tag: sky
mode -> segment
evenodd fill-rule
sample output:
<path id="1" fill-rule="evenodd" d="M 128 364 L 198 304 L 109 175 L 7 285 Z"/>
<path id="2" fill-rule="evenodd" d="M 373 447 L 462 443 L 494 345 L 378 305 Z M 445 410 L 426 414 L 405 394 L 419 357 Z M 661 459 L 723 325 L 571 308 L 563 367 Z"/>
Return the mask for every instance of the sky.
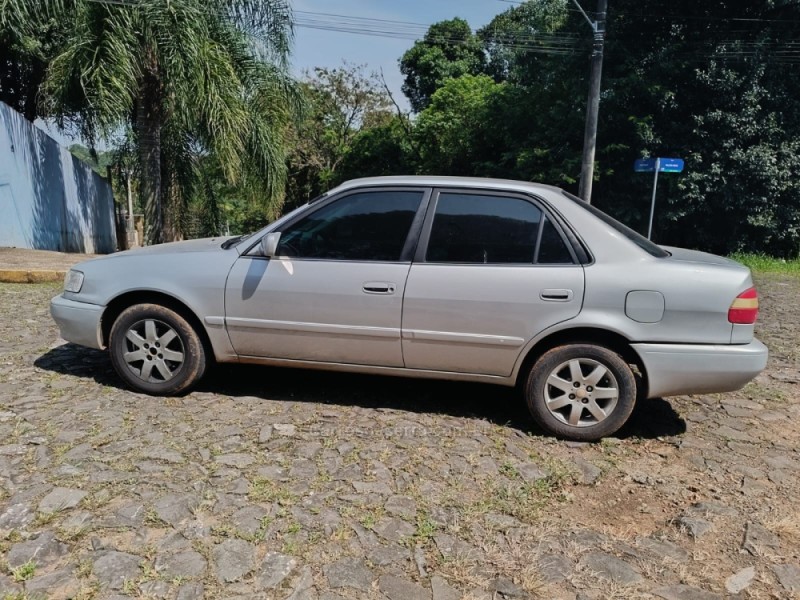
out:
<path id="1" fill-rule="evenodd" d="M 291 60 L 293 73 L 298 76 L 305 70 L 312 70 L 315 66 L 328 67 L 341 66 L 343 60 L 355 64 L 366 64 L 370 70 L 378 71 L 382 68 L 387 81 L 398 102 L 406 109 L 408 104 L 401 92 L 402 76 L 399 70 L 398 61 L 402 54 L 413 45 L 413 40 L 369 36 L 350 33 L 325 31 L 297 27 Z M 512 4 L 499 0 L 336 0 L 292 0 L 291 5 L 297 16 L 307 17 L 306 13 L 324 13 L 374 19 L 430 24 L 457 16 L 466 19 L 474 30 L 486 24 L 496 15 L 510 8 Z M 324 20 L 328 17 L 318 15 L 312 18 Z"/>

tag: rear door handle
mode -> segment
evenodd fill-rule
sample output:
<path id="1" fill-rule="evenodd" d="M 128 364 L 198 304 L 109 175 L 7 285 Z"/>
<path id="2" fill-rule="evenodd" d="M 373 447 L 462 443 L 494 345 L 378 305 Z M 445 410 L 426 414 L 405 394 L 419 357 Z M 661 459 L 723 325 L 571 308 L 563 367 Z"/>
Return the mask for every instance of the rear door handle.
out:
<path id="1" fill-rule="evenodd" d="M 541 291 L 540 298 L 545 301 L 554 302 L 568 302 L 572 300 L 574 295 L 572 290 L 568 289 L 546 289 Z"/>
<path id="2" fill-rule="evenodd" d="M 362 290 L 364 293 L 378 295 L 391 295 L 395 293 L 396 289 L 396 284 L 388 282 L 367 282 L 363 284 Z"/>

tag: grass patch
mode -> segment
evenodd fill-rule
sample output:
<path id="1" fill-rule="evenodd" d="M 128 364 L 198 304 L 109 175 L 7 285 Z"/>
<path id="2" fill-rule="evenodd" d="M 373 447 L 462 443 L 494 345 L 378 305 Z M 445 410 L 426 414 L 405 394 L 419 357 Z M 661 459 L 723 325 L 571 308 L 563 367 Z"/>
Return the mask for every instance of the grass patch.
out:
<path id="1" fill-rule="evenodd" d="M 80 579 L 87 579 L 91 576 L 93 568 L 93 562 L 89 559 L 84 559 L 79 562 L 77 567 L 75 571 L 75 575 Z"/>
<path id="2" fill-rule="evenodd" d="M 58 515 L 58 511 L 47 513 L 37 513 L 33 523 L 35 527 L 39 527 L 47 525 L 56 519 Z"/>
<path id="3" fill-rule="evenodd" d="M 34 561 L 29 561 L 12 570 L 12 576 L 15 582 L 20 583 L 32 579 L 36 571 L 36 565 Z"/>
<path id="4" fill-rule="evenodd" d="M 751 253 L 735 253 L 730 256 L 731 259 L 744 264 L 753 271 L 759 273 L 774 273 L 800 275 L 800 258 L 788 260 L 776 258 L 763 254 Z"/>
<path id="5" fill-rule="evenodd" d="M 416 521 L 416 529 L 410 540 L 417 544 L 424 545 L 430 542 L 433 538 L 437 530 L 437 526 L 426 512 L 422 511 L 418 513 Z"/>
<path id="6" fill-rule="evenodd" d="M 295 495 L 284 486 L 265 478 L 256 478 L 251 484 L 248 496 L 251 501 L 260 502 L 276 502 L 281 506 L 290 506 L 294 504 L 296 500 Z"/>

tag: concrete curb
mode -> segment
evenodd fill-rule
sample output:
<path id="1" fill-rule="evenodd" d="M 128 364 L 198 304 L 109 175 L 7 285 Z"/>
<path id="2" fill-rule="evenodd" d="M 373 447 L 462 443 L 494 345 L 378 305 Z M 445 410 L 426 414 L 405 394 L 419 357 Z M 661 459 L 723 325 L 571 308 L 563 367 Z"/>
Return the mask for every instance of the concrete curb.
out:
<path id="1" fill-rule="evenodd" d="M 56 270 L 35 270 L 13 269 L 0 269 L 0 283 L 39 283 L 62 282 L 67 271 L 65 270 L 60 271 Z"/>

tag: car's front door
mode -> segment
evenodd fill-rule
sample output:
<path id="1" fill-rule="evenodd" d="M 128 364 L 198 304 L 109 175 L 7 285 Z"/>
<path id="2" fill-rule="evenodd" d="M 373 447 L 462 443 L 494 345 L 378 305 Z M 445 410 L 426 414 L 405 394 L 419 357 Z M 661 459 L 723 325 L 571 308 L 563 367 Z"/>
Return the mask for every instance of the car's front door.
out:
<path id="1" fill-rule="evenodd" d="M 442 190 L 434 195 L 406 287 L 403 312 L 403 350 L 406 367 L 418 369 L 509 376 L 526 342 L 548 327 L 576 316 L 581 310 L 584 286 L 584 272 L 560 228 L 531 197 L 487 192 Z"/>
<path id="2" fill-rule="evenodd" d="M 280 243 L 274 258 L 260 257 L 257 247 L 237 260 L 229 275 L 226 287 L 226 324 L 234 350 L 242 356 L 399 367 L 403 366 L 400 336 L 403 292 L 430 190 L 389 188 L 357 190 L 322 201 L 319 207 L 282 227 Z"/>

